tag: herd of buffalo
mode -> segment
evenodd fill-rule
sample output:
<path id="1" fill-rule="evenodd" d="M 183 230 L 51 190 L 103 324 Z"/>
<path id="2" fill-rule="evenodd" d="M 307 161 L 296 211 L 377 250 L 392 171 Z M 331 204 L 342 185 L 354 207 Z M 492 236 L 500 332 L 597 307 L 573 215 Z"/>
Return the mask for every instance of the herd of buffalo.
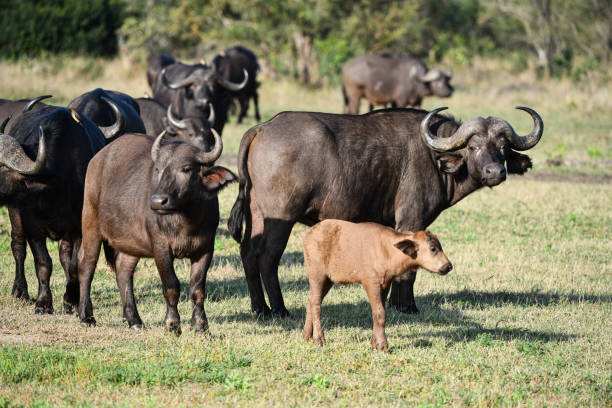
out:
<path id="1" fill-rule="evenodd" d="M 96 89 L 75 98 L 66 108 L 45 104 L 46 95 L 20 101 L 0 100 L 0 204 L 8 209 L 11 226 L 11 247 L 16 266 L 12 296 L 29 300 L 24 268 L 27 244 L 32 250 L 38 283 L 35 313 L 53 313 L 53 303 L 49 284 L 52 267 L 45 240 L 58 240 L 59 258 L 67 278 L 62 307 L 69 312 L 75 308 L 83 325 L 95 325 L 90 289 L 100 251 L 103 247 L 106 261 L 116 275 L 125 319 L 133 330 L 142 327 L 133 293 L 133 274 L 140 257 L 153 258 L 159 272 L 167 307 L 165 327 L 179 333 L 181 328 L 177 306 L 181 288 L 172 263 L 176 257 L 191 260 L 189 291 L 193 306 L 191 323 L 196 332 L 209 330 L 204 307 L 206 277 L 212 258 L 219 213 L 217 193 L 230 182 L 239 181 L 239 192 L 228 221 L 229 232 L 238 242 L 254 313 L 288 317 L 278 277 L 278 266 L 295 222 L 311 226 L 328 219 L 381 224 L 403 234 L 426 229 L 441 212 L 483 186 L 494 187 L 505 180 L 507 174 L 524 174 L 532 165 L 529 157 L 518 152 L 535 147 L 543 133 L 543 121 L 536 111 L 526 107 L 516 107 L 530 115 L 535 125 L 529 135 L 518 135 L 506 120 L 496 117 L 474 117 L 462 123 L 436 109 L 430 112 L 418 109 L 424 97 L 431 95 L 446 97 L 453 93 L 451 73 L 429 68 L 418 59 L 388 54 L 355 57 L 342 67 L 344 114 L 309 112 L 283 112 L 247 131 L 241 140 L 237 161 L 238 175 L 215 163 L 223 150 L 222 133 L 232 104 L 239 103 L 238 122 L 246 115 L 250 99 L 254 101 L 255 117 L 259 123 L 257 60 L 252 51 L 240 46 L 227 49 L 210 63 L 187 65 L 165 55 L 152 56 L 148 61 L 147 78 L 153 97 L 136 99 L 117 91 Z M 402 312 L 417 313 L 413 290 L 417 270 L 414 265 L 393 279 L 389 303 Z M 358 116 L 360 98 L 367 98 L 371 112 Z M 373 110 L 374 106 L 391 104 L 391 109 Z"/>

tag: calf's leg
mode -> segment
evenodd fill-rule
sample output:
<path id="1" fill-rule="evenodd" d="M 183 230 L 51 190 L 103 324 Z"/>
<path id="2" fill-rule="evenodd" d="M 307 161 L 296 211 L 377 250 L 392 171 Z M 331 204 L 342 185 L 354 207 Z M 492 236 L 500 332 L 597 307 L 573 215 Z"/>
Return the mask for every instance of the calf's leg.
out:
<path id="1" fill-rule="evenodd" d="M 334 283 L 326 277 L 324 280 L 311 282 L 309 293 L 309 307 L 311 312 L 313 339 L 315 344 L 320 345 L 325 344 L 324 334 L 320 323 L 321 305 L 324 298 Z"/>
<path id="2" fill-rule="evenodd" d="M 367 282 L 363 284 L 369 299 L 372 311 L 373 327 L 373 334 L 371 340 L 371 346 L 373 350 L 382 351 L 388 351 L 388 345 L 384 330 L 386 321 L 384 305 L 384 292 L 380 285 Z"/>

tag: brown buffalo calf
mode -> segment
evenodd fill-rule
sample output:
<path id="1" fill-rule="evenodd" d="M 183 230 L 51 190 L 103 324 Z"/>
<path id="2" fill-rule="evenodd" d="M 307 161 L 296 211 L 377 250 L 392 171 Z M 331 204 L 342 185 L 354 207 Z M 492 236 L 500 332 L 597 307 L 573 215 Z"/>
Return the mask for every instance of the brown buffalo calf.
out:
<path id="1" fill-rule="evenodd" d="M 388 227 L 373 223 L 354 223 L 338 220 L 325 220 L 316 225 L 308 231 L 303 240 L 305 263 L 310 285 L 305 326 L 303 330 L 303 338 L 309 340 L 314 337 L 315 344 L 324 344 L 325 340 L 320 321 L 321 302 L 333 284 L 361 283 L 365 289 L 372 309 L 373 327 L 371 345 L 374 350 L 388 350 L 388 345 L 384 330 L 386 318 L 384 305 L 390 285 L 394 278 L 418 267 L 443 275 L 452 270 L 452 265 L 444 253 L 436 236 L 428 231 L 403 234 Z"/>

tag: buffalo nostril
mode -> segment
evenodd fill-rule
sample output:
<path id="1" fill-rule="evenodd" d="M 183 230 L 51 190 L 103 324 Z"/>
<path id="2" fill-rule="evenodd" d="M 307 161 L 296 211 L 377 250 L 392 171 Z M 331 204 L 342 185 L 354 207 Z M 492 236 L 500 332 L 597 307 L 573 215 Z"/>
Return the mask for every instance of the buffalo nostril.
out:
<path id="1" fill-rule="evenodd" d="M 441 272 L 442 274 L 446 274 L 450 272 L 453 268 L 452 264 L 450 263 L 447 264 L 441 268 Z"/>
<path id="2" fill-rule="evenodd" d="M 153 195 L 151 198 L 151 207 L 154 209 L 158 209 L 163 208 L 168 204 L 169 200 L 168 196 L 166 195 Z"/>

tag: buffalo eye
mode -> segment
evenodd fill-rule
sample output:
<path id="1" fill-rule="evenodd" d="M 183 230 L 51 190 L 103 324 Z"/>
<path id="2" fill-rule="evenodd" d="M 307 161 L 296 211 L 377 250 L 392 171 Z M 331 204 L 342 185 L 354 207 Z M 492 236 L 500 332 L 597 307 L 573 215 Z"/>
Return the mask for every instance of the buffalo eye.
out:
<path id="1" fill-rule="evenodd" d="M 430 249 L 432 253 L 436 253 L 437 249 L 435 246 L 431 246 Z"/>
<path id="2" fill-rule="evenodd" d="M 181 168 L 181 172 L 186 173 L 192 172 L 190 171 L 192 170 L 190 166 L 185 166 Z"/>
<path id="3" fill-rule="evenodd" d="M 477 150 L 477 147 L 475 146 L 469 146 L 469 150 L 472 151 L 472 152 Z"/>

